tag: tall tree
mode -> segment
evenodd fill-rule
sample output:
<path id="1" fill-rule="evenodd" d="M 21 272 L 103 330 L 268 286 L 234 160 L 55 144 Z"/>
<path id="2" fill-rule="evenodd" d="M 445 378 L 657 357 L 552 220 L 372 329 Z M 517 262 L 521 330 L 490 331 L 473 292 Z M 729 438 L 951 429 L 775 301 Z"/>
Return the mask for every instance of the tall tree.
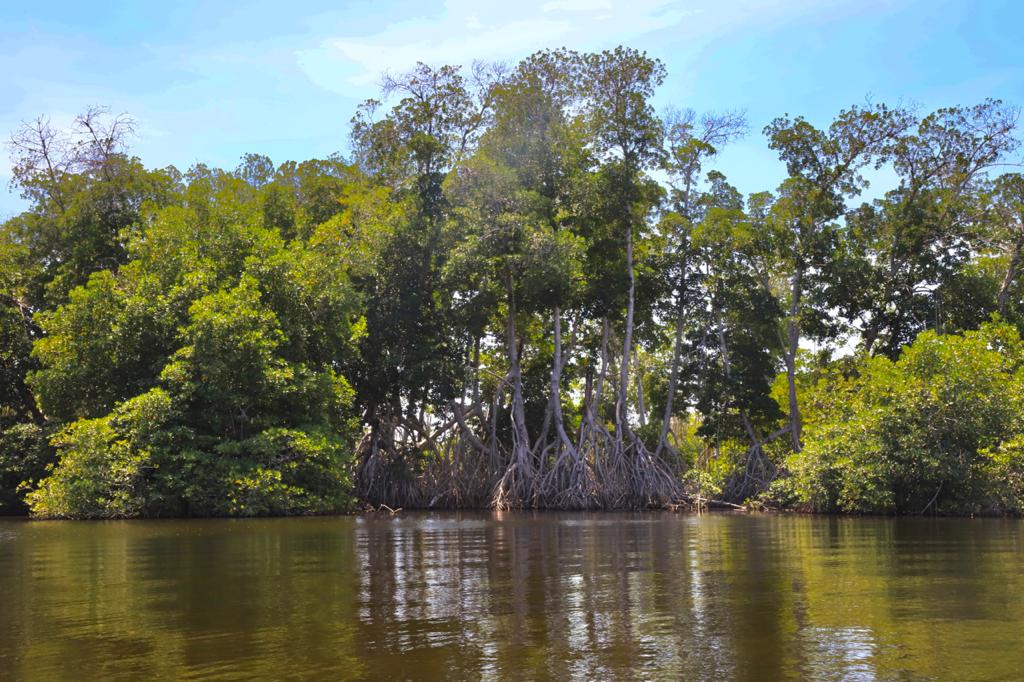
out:
<path id="1" fill-rule="evenodd" d="M 864 205 L 849 217 L 848 246 L 836 279 L 845 282 L 833 292 L 832 301 L 859 332 L 866 350 L 894 358 L 922 329 L 943 325 L 940 303 L 945 289 L 953 285 L 985 238 L 982 192 L 986 173 L 1018 145 L 1013 136 L 1017 111 L 991 100 L 976 106 L 941 109 L 913 123 L 888 146 L 886 157 L 899 177 L 898 186 L 870 205 Z"/>
<path id="2" fill-rule="evenodd" d="M 1005 271 L 1000 281 L 997 297 L 997 309 L 1001 316 L 1005 314 L 1010 303 L 1010 295 L 1013 288 L 1018 282 L 1024 256 L 1024 176 L 1018 173 L 1007 173 L 996 179 L 992 193 L 994 198 L 992 228 L 987 240 L 989 246 L 994 247 L 1005 259 Z"/>
<path id="3" fill-rule="evenodd" d="M 353 121 L 353 144 L 359 165 L 377 181 L 390 188 L 396 201 L 407 202 L 409 209 L 395 216 L 398 220 L 377 261 L 377 271 L 358 284 L 372 303 L 366 310 L 367 334 L 362 348 L 363 366 L 354 379 L 371 433 L 364 444 L 359 479 L 362 492 L 371 501 L 395 503 L 415 461 L 403 463 L 394 437 L 419 439 L 430 434 L 425 419 L 428 408 L 446 407 L 456 395 L 462 376 L 465 338 L 453 326 L 452 294 L 443 290 L 442 274 L 451 245 L 446 242 L 445 224 L 451 211 L 443 191 L 443 182 L 453 165 L 471 149 L 490 116 L 494 89 L 503 75 L 502 69 L 474 66 L 468 80 L 458 67 L 446 66 L 436 69 L 420 64 L 408 74 L 384 77 L 383 96 L 400 98 L 380 121 L 372 117 L 381 103 L 372 99 L 362 106 Z"/>
<path id="4" fill-rule="evenodd" d="M 786 164 L 789 176 L 781 185 L 771 212 L 771 221 L 776 237 L 773 241 L 773 270 L 787 282 L 778 293 L 787 312 L 781 334 L 788 389 L 789 430 L 793 448 L 798 451 L 802 448 L 802 423 L 797 392 L 797 359 L 804 330 L 810 326 L 819 328 L 825 314 L 819 294 L 827 290 L 827 277 L 823 276 L 839 239 L 839 221 L 847 212 L 846 201 L 866 187 L 861 171 L 867 166 L 884 161 L 913 121 L 907 111 L 876 105 L 862 108 L 854 107 L 842 112 L 827 129 L 820 130 L 801 117 L 776 119 L 764 129 L 771 147 Z"/>
<path id="5" fill-rule="evenodd" d="M 655 458 L 631 427 L 629 398 L 636 326 L 637 281 L 636 273 L 636 245 L 648 229 L 648 216 L 660 200 L 660 189 L 646 173 L 661 165 L 664 152 L 662 144 L 663 127 L 650 101 L 665 75 L 664 65 L 640 52 L 620 47 L 614 50 L 585 56 L 582 83 L 585 95 L 584 109 L 589 133 L 601 166 L 598 175 L 611 237 L 622 246 L 622 264 L 625 276 L 624 314 L 621 320 L 622 343 L 618 361 L 618 380 L 615 386 L 614 440 L 608 453 L 605 494 L 609 504 L 645 505 L 669 500 L 678 495 L 677 480 L 660 459 Z M 612 307 L 602 311 L 606 318 L 617 313 Z"/>
<path id="6" fill-rule="evenodd" d="M 696 115 L 691 109 L 680 112 L 672 112 L 666 122 L 666 152 L 665 167 L 669 174 L 670 194 L 670 210 L 660 223 L 669 247 L 665 264 L 670 301 L 665 312 L 666 318 L 675 320 L 668 381 L 660 431 L 654 456 L 659 456 L 664 449 L 675 450 L 667 441 L 675 413 L 675 401 L 680 378 L 686 321 L 687 305 L 696 307 L 694 282 L 698 276 L 694 264 L 693 231 L 702 214 L 701 178 L 704 165 L 717 154 L 720 147 L 743 134 L 747 123 L 741 114 L 733 113 Z"/>

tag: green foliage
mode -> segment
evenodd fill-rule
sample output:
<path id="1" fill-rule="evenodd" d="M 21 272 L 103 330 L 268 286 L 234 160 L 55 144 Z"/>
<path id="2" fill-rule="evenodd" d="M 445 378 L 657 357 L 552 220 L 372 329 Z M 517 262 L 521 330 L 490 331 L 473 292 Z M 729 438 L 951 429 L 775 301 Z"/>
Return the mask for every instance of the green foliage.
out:
<path id="1" fill-rule="evenodd" d="M 1020 415 L 1024 409 L 1024 347 L 1014 327 L 987 323 L 978 330 L 955 336 L 924 332 L 894 361 L 881 357 L 864 359 L 851 368 L 849 377 L 831 376 L 808 389 L 807 448 L 787 460 L 799 498 L 809 507 L 823 511 L 964 513 L 1018 510 Z"/>
<path id="2" fill-rule="evenodd" d="M 661 62 L 621 46 L 590 55 L 564 49 L 540 51 L 516 65 L 425 66 L 384 78 L 383 101 L 368 100 L 352 120 L 352 156 L 280 163 L 248 153 L 236 168 L 147 169 L 127 151 L 133 120 L 92 108 L 61 132 L 40 117 L 16 130 L 11 141 L 14 183 L 32 206 L 0 226 L 0 506 L 55 517 L 300 514 L 345 510 L 356 493 L 375 503 L 612 506 L 675 502 L 681 477 L 699 494 L 743 501 L 764 493 L 779 503 L 818 510 L 961 513 L 1022 510 L 1020 342 L 1013 327 L 1024 329 L 1024 182 L 1019 174 L 989 175 L 1017 146 L 1014 109 L 994 100 L 919 116 L 905 108 L 851 107 L 825 125 L 786 115 L 764 128 L 768 145 L 786 165 L 787 176 L 775 190 L 745 197 L 708 163 L 746 127 L 739 113 L 656 112 L 652 101 L 666 74 Z M 876 200 L 858 207 L 867 170 L 889 164 L 897 181 Z M 832 358 L 838 348 L 853 349 L 854 357 Z"/>
<path id="3" fill-rule="evenodd" d="M 988 483 L 987 501 L 994 508 L 1006 513 L 1020 514 L 1024 513 L 1024 437 L 1016 435 L 995 445 L 983 448 L 978 452 L 982 462 L 983 475 Z"/>
<path id="4" fill-rule="evenodd" d="M 111 410 L 116 402 L 127 399 L 142 388 L 152 370 L 154 359 L 149 351 L 158 349 L 145 336 L 146 324 L 132 324 L 129 316 L 133 301 L 111 271 L 103 270 L 92 275 L 87 286 L 78 288 L 71 292 L 68 303 L 54 310 L 35 316 L 45 335 L 36 343 L 33 353 L 43 367 L 29 378 L 43 411 L 59 421 L 102 416 Z"/>
<path id="5" fill-rule="evenodd" d="M 684 480 L 688 488 L 704 499 L 719 499 L 726 487 L 729 480 L 744 463 L 746 447 L 742 441 L 734 440 L 724 440 L 716 442 L 714 451 L 708 451 L 701 453 L 701 457 L 694 462 L 694 466 L 686 472 Z"/>
<path id="6" fill-rule="evenodd" d="M 73 421 L 52 439 L 59 452 L 59 460 L 37 489 L 27 495 L 26 500 L 34 515 L 55 518 L 117 518 L 155 514 L 154 503 L 162 493 L 152 482 L 168 444 L 164 428 L 170 420 L 173 407 L 170 396 L 162 389 L 155 389 L 117 406 L 112 413 L 104 417 Z"/>
<path id="7" fill-rule="evenodd" d="M 347 491 L 351 488 L 349 463 L 351 444 L 327 432 L 283 429 L 269 429 L 243 444 L 246 460 L 231 467 L 227 489 L 228 500 L 214 509 L 214 513 L 245 516 L 327 513 L 347 508 L 352 503 Z"/>
<path id="8" fill-rule="evenodd" d="M 30 422 L 21 422 L 0 428 L 0 515 L 15 514 L 24 514 L 27 510 L 23 495 L 35 483 L 43 479 L 48 473 L 48 466 L 52 464 L 55 458 L 53 449 L 49 442 L 51 434 L 49 428 Z"/>
<path id="9" fill-rule="evenodd" d="M 33 515 L 98 518 L 179 514 L 224 515 L 286 513 L 320 513 L 343 510 L 350 504 L 349 459 L 354 435 L 353 391 L 341 372 L 355 363 L 350 321 L 357 315 L 357 298 L 348 281 L 349 264 L 356 260 L 342 244 L 322 234 L 316 243 L 284 239 L 280 229 L 261 225 L 258 193 L 270 187 L 265 161 L 250 157 L 239 172 L 244 179 L 199 166 L 188 174 L 181 202 L 147 208 L 145 228 L 130 233 L 126 246 L 127 262 L 116 270 L 98 269 L 59 306 L 33 315 L 40 332 L 30 359 L 39 366 L 26 378 L 50 423 L 62 426 L 53 440 L 58 458 L 47 477 L 35 474 L 25 454 L 24 479 L 37 482 L 26 500 Z M 308 176 L 299 187 L 310 188 L 309 165 L 280 171 Z M 339 165 L 325 162 L 323 172 L 332 179 Z M 322 212 L 328 223 L 344 211 L 340 203 L 336 212 Z M 23 341 L 18 356 L 28 357 Z"/>
<path id="10" fill-rule="evenodd" d="M 0 424 L 7 420 L 23 416 L 32 407 L 25 383 L 26 375 L 34 365 L 30 356 L 32 345 L 32 337 L 26 314 L 14 306 L 0 308 L 0 407 Z"/>
<path id="11" fill-rule="evenodd" d="M 350 505 L 347 454 L 347 443 L 332 433 L 314 430 L 271 428 L 243 440 L 210 439 L 191 427 L 180 425 L 182 416 L 169 393 L 158 388 L 118 405 L 110 415 L 95 419 L 81 419 L 71 423 L 53 438 L 60 458 L 38 488 L 27 495 L 27 502 L 34 515 L 53 518 L 114 518 L 189 514 L 242 516 L 326 513 L 345 509 Z"/>

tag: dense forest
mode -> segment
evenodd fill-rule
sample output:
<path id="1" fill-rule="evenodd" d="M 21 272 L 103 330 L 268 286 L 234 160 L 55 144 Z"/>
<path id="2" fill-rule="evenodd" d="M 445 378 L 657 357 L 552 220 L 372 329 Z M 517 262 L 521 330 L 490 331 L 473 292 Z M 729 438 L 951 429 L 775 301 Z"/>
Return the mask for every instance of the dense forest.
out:
<path id="1" fill-rule="evenodd" d="M 613 509 L 725 504 L 824 511 L 895 513 L 1017 513 L 1024 508 L 1024 262 L 1024 177 L 1015 171 L 1017 109 L 994 100 L 929 112 L 868 102 L 839 112 L 825 128 L 786 114 L 762 130 L 788 176 L 779 186 L 745 197 L 713 165 L 718 151 L 749 130 L 741 113 L 657 112 L 651 102 L 666 73 L 661 63 L 632 49 L 601 52 L 542 51 L 513 66 L 427 67 L 384 77 L 381 99 L 365 102 L 352 118 L 350 154 L 296 163 L 247 154 L 235 170 L 148 168 L 129 151 L 135 121 L 91 108 L 65 130 L 37 118 L 12 134 L 13 184 L 31 205 L 0 228 L 0 512 L 76 518 L 333 513 L 359 507 Z"/>

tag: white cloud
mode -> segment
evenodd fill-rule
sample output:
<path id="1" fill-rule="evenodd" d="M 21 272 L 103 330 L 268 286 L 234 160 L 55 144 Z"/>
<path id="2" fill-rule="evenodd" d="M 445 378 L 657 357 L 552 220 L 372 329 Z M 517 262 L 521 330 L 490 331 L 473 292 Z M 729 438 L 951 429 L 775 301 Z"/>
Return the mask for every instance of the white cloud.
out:
<path id="1" fill-rule="evenodd" d="M 408 69 L 418 61 L 434 64 L 453 63 L 465 63 L 473 59 L 500 58 L 531 51 L 536 46 L 559 42 L 571 29 L 569 22 L 533 19 L 513 22 L 500 26 L 479 25 L 478 29 L 452 31 L 449 38 L 438 38 L 408 30 L 395 31 L 391 35 L 375 36 L 370 39 L 343 38 L 328 40 L 318 48 L 300 53 L 300 64 L 309 76 L 320 85 L 332 89 L 345 90 L 347 84 L 362 86 L 376 82 L 382 72 Z M 348 63 L 355 67 L 343 81 L 339 81 L 335 69 Z"/>
<path id="2" fill-rule="evenodd" d="M 172 134 L 168 131 L 153 125 L 150 121 L 143 119 L 136 119 L 135 134 L 140 140 L 151 140 L 151 139 L 167 137 Z"/>
<path id="3" fill-rule="evenodd" d="M 410 17 L 361 35 L 327 34 L 310 47 L 298 49 L 294 55 L 299 68 L 315 84 L 330 91 L 357 96 L 370 95 L 383 72 L 404 72 L 420 61 L 433 65 L 470 63 L 474 60 L 515 61 L 539 49 L 563 46 L 583 50 L 603 49 L 622 44 L 644 47 L 646 37 L 658 34 L 655 43 L 676 56 L 691 57 L 723 36 L 747 31 L 768 32 L 786 23 L 808 19 L 826 21 L 868 12 L 900 0 L 518 0 L 513 6 L 484 3 L 474 0 L 444 0 L 440 6 L 428 6 L 420 16 Z"/>
<path id="4" fill-rule="evenodd" d="M 551 0 L 541 5 L 541 10 L 545 12 L 554 12 L 558 11 L 569 12 L 594 11 L 601 10 L 609 10 L 613 7 L 611 0 Z"/>
<path id="5" fill-rule="evenodd" d="M 700 11 L 675 0 L 581 0 L 529 0 L 516 4 L 514 10 L 499 10 L 471 0 L 447 0 L 437 17 L 411 19 L 386 26 L 376 33 L 359 37 L 341 36 L 324 39 L 316 47 L 297 51 L 296 56 L 299 66 L 315 84 L 338 93 L 365 89 L 377 83 L 382 73 L 408 70 L 418 61 L 430 64 L 467 64 L 475 60 L 515 60 L 539 49 L 564 45 L 582 49 L 602 48 L 629 41 L 639 35 L 678 24 L 682 19 Z"/>

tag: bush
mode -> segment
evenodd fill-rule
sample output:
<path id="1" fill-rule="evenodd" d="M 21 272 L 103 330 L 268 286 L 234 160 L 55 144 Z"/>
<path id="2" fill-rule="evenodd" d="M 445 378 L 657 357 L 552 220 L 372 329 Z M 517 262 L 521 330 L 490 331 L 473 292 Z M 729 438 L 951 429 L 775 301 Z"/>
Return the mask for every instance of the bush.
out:
<path id="1" fill-rule="evenodd" d="M 1008 513 L 1020 514 L 1024 512 L 1024 436 L 1017 436 L 994 447 L 982 449 L 981 454 L 984 460 L 990 485 L 990 501 L 999 509 Z"/>
<path id="2" fill-rule="evenodd" d="M 1024 431 L 1020 416 L 1024 410 L 1024 350 L 1016 328 L 994 323 L 961 335 L 940 335 L 931 331 L 922 333 L 894 362 L 883 357 L 861 360 L 847 378 L 832 376 L 808 389 L 803 451 L 787 458 L 794 491 L 805 506 L 820 511 L 903 513 L 966 513 L 1011 511 L 1020 508 L 1021 436 Z"/>
<path id="3" fill-rule="evenodd" d="M 62 518 L 120 518 L 155 513 L 150 498 L 159 499 L 159 490 L 151 484 L 160 459 L 160 445 L 166 444 L 166 434 L 163 429 L 174 412 L 169 394 L 160 389 L 153 390 L 118 405 L 109 416 L 93 419 L 79 419 L 58 432 L 52 441 L 59 451 L 59 459 L 37 489 L 27 495 L 26 500 L 34 516 Z"/>
<path id="4" fill-rule="evenodd" d="M 11 514 L 23 514 L 28 510 L 22 495 L 26 489 L 46 475 L 48 465 L 54 461 L 54 452 L 49 443 L 51 433 L 46 427 L 31 423 L 18 423 L 0 431 L 0 515 Z"/>
<path id="5" fill-rule="evenodd" d="M 350 507 L 349 451 L 340 440 L 323 432 L 309 432 L 292 429 L 271 429 L 234 447 L 242 457 L 233 462 L 223 486 L 228 497 L 216 512 L 238 516 L 314 514 L 340 511 Z"/>
<path id="6" fill-rule="evenodd" d="M 53 518 L 115 518 L 190 514 L 194 515 L 243 516 L 327 513 L 345 510 L 350 506 L 347 450 L 340 439 L 316 430 L 272 428 L 244 441 L 215 441 L 198 437 L 193 430 L 175 424 L 178 414 L 170 395 L 159 387 L 117 406 L 111 415 L 97 419 L 80 419 L 59 432 L 53 440 L 60 456 L 38 488 L 26 497 L 33 516 Z"/>

